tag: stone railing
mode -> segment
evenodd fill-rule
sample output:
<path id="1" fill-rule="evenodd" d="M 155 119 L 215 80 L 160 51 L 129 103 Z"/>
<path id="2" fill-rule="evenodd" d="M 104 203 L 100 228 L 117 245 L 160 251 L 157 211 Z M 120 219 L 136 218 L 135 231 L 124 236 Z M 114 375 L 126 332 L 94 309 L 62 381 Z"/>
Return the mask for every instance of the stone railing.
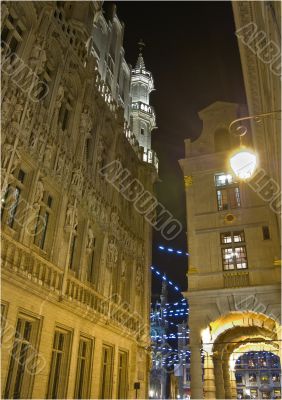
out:
<path id="1" fill-rule="evenodd" d="M 111 111 L 115 114 L 115 118 L 117 115 L 117 109 L 118 107 L 112 95 L 111 90 L 107 84 L 103 81 L 99 73 L 98 68 L 98 67 L 95 68 L 96 76 L 96 80 L 95 85 L 97 89 L 104 101 Z"/>
<path id="2" fill-rule="evenodd" d="M 78 311 L 82 316 L 89 317 L 93 322 L 103 321 L 107 321 L 107 323 L 125 331 L 132 335 L 133 332 L 140 335 L 145 332 L 146 328 L 144 325 L 143 318 L 138 314 L 127 311 L 125 304 L 116 302 L 101 295 L 88 285 L 73 277 L 68 276 L 65 292 L 62 297 L 63 277 L 63 271 L 52 263 L 46 260 L 34 251 L 21 244 L 2 232 L 1 235 L 2 249 L 1 253 L 2 263 L 2 270 L 25 279 L 25 285 L 29 281 L 47 290 L 55 293 L 67 303 L 72 305 L 73 312 L 75 309 L 74 304 L 78 305 Z"/>
<path id="3" fill-rule="evenodd" d="M 138 110 L 153 116 L 155 119 L 155 113 L 154 108 L 150 105 L 144 103 L 140 101 L 136 102 L 133 102 L 132 105 L 132 110 Z"/>
<path id="4" fill-rule="evenodd" d="M 2 269 L 4 270 L 8 270 L 15 274 L 31 281 L 41 286 L 58 293 L 58 295 L 61 291 L 63 274 L 60 269 L 20 243 L 12 239 L 7 235 L 2 232 L 1 235 L 2 249 L 1 247 Z"/>
<path id="5" fill-rule="evenodd" d="M 227 288 L 232 288 L 249 286 L 249 272 L 247 271 L 233 271 L 229 272 L 224 272 L 223 277 L 224 275 L 224 287 Z"/>
<path id="6" fill-rule="evenodd" d="M 79 304 L 84 306 L 84 311 L 94 322 L 98 322 L 100 320 L 106 320 L 113 325 L 126 330 L 139 332 L 141 335 L 145 328 L 142 317 L 137 314 L 133 314 L 127 311 L 123 303 L 114 302 L 98 293 L 95 290 L 79 280 L 73 277 L 69 277 L 67 281 L 67 286 L 65 295 L 68 300 Z"/>
<path id="7" fill-rule="evenodd" d="M 148 77 L 148 78 L 152 78 L 150 77 L 152 76 L 150 72 L 143 68 L 139 69 L 141 68 L 137 68 L 132 69 L 132 75 L 137 75 L 141 74 Z"/>

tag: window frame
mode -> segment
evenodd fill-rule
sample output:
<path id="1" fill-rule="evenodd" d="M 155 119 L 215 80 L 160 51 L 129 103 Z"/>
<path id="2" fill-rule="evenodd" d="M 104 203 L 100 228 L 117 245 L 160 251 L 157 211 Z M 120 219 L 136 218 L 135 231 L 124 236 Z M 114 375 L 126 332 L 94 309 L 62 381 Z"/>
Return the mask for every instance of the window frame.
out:
<path id="1" fill-rule="evenodd" d="M 228 231 L 220 232 L 221 257 L 223 271 L 227 272 L 230 271 L 240 271 L 248 269 L 248 260 L 246 244 L 245 234 L 244 230 L 232 230 Z M 231 263 L 227 262 L 229 258 L 225 257 L 228 253 L 232 255 L 232 259 L 230 256 Z M 240 258 L 236 256 L 236 250 L 241 249 L 240 252 L 241 257 Z M 246 263 L 246 267 L 238 268 L 238 264 L 239 265 Z M 234 242 L 234 238 L 240 236 L 242 240 L 235 241 Z M 230 238 L 231 241 L 226 242 L 224 238 Z M 235 268 L 229 268 L 229 265 L 233 265 Z"/>
<path id="2" fill-rule="evenodd" d="M 74 394 L 74 398 L 78 399 L 82 399 L 89 398 L 90 394 L 91 384 L 91 380 L 93 368 L 93 359 L 94 359 L 93 355 L 95 346 L 95 342 L 94 338 L 87 335 L 81 333 L 79 337 L 78 346 L 77 361 L 76 368 L 75 383 Z M 88 358 L 89 356 L 88 362 L 86 359 L 85 368 L 87 372 L 84 379 L 87 381 L 82 384 L 85 385 L 82 390 L 83 394 L 83 396 L 82 397 L 78 397 L 78 383 L 79 377 L 78 372 L 80 357 L 79 350 L 80 352 L 80 343 L 82 340 L 88 342 L 90 346 L 90 348 L 88 352 Z"/>
<path id="3" fill-rule="evenodd" d="M 117 384 L 116 388 L 117 392 L 117 399 L 127 399 L 128 397 L 128 376 L 129 358 L 129 354 L 126 350 L 119 348 L 118 351 L 117 375 Z M 123 373 L 126 375 L 122 377 L 119 375 L 122 373 L 122 369 L 120 365 L 120 355 L 125 357 L 125 364 Z M 122 383 L 123 387 L 121 385 Z"/>
<path id="4" fill-rule="evenodd" d="M 113 385 L 113 376 L 115 357 L 115 349 L 113 345 L 103 342 L 102 346 L 101 367 L 100 383 L 99 394 L 99 398 L 102 399 L 108 399 L 112 397 Z M 103 350 L 108 348 L 111 352 L 110 357 L 111 355 L 111 363 L 109 367 L 109 370 L 105 372 L 110 374 L 109 375 L 109 384 L 107 388 L 107 381 L 105 385 L 104 384 L 104 374 L 103 372 L 105 367 L 104 356 Z"/>
<path id="5" fill-rule="evenodd" d="M 227 173 L 215 173 L 214 176 L 214 180 L 216 191 L 217 207 L 218 211 L 227 211 L 227 210 L 240 208 L 242 207 L 242 203 L 240 187 L 239 183 L 235 181 L 232 175 Z M 219 177 L 223 176 L 227 177 L 226 178 L 225 182 L 221 183 Z M 224 201 L 224 197 L 226 200 Z"/>
<path id="6" fill-rule="evenodd" d="M 4 390 L 4 394 L 5 398 L 13 398 L 15 389 L 16 382 L 18 378 L 18 369 L 16 366 L 17 362 L 15 357 L 13 357 L 14 351 L 20 350 L 20 354 L 22 351 L 22 345 L 27 344 L 31 346 L 32 350 L 36 352 L 33 362 L 34 367 L 36 372 L 37 365 L 36 361 L 39 354 L 39 347 L 41 334 L 42 324 L 42 318 L 39 316 L 29 312 L 20 309 L 16 318 L 15 333 L 13 343 L 13 347 L 11 352 L 10 357 L 7 373 Z M 35 373 L 27 373 L 23 371 L 20 386 L 21 384 L 19 395 L 20 396 L 16 398 L 31 398 L 32 393 L 33 389 Z M 17 330 L 20 319 L 25 322 L 29 322 L 32 324 L 29 341 L 25 337 L 21 338 L 17 337 Z M 31 354 L 28 347 L 26 359 L 29 363 L 29 358 Z M 22 330 L 23 325 L 22 325 L 20 330 Z M 25 323 L 23 328 L 25 329 Z M 9 384 L 9 388 L 6 386 Z M 25 335 L 25 331 L 23 332 Z"/>
<path id="7" fill-rule="evenodd" d="M 70 364 L 73 336 L 73 330 L 69 328 L 63 326 L 57 323 L 54 330 L 52 346 L 51 353 L 50 365 L 48 381 L 46 398 L 64 398 L 66 397 L 69 381 Z M 53 397 L 53 389 L 55 373 L 55 368 L 57 360 L 54 359 L 54 353 L 58 354 L 58 350 L 62 350 L 54 348 L 56 336 L 56 333 L 61 333 L 66 335 L 67 341 L 63 345 L 67 346 L 63 351 L 66 353 L 62 356 L 62 360 L 60 367 L 60 374 L 61 374 L 58 378 L 58 383 L 57 388 L 56 397 Z"/>

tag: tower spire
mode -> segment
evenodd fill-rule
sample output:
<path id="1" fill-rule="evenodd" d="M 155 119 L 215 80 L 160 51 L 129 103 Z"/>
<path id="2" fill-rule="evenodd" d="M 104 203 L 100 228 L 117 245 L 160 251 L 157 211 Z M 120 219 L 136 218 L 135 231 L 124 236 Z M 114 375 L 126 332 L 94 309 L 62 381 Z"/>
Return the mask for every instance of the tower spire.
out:
<path id="1" fill-rule="evenodd" d="M 160 298 L 161 296 L 161 302 L 163 306 L 167 301 L 167 283 L 165 278 L 162 282 L 162 287 L 161 294 Z M 166 275 L 163 276 L 166 278 Z"/>
<path id="2" fill-rule="evenodd" d="M 141 38 L 138 43 L 139 50 L 139 54 L 136 65 L 135 69 L 145 69 L 145 65 L 143 57 L 143 53 L 142 53 L 145 46 L 145 44 L 143 40 Z"/>

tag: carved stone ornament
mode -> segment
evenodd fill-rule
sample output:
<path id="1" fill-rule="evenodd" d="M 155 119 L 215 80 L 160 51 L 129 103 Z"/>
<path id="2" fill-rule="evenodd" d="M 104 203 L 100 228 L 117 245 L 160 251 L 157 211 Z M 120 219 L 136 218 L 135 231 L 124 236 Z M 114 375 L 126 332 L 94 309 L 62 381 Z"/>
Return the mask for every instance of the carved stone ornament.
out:
<path id="1" fill-rule="evenodd" d="M 24 101 L 22 97 L 19 97 L 17 103 L 15 104 L 13 112 L 11 117 L 11 121 L 17 124 L 20 124 L 21 118 L 23 112 L 24 106 Z"/>
<path id="2" fill-rule="evenodd" d="M 78 222 L 78 215 L 76 206 L 74 205 L 72 201 L 70 201 L 67 207 L 65 222 L 65 230 L 68 232 L 77 228 Z"/>
<path id="3" fill-rule="evenodd" d="M 37 183 L 34 198 L 34 205 L 39 205 L 41 202 L 43 198 L 44 190 L 44 185 L 41 179 L 39 179 Z"/>
<path id="4" fill-rule="evenodd" d="M 118 251 L 117 247 L 113 238 L 109 241 L 107 249 L 107 262 L 106 264 L 107 266 L 110 270 L 114 268 L 116 265 L 118 258 Z"/>
<path id="5" fill-rule="evenodd" d="M 93 250 L 94 240 L 94 233 L 91 227 L 89 226 L 87 234 L 87 241 L 86 248 L 88 252 L 91 252 Z"/>
<path id="6" fill-rule="evenodd" d="M 82 112 L 81 114 L 80 123 L 80 133 L 84 134 L 87 137 L 89 134 L 92 128 L 92 123 L 90 114 L 87 108 L 85 107 Z"/>
<path id="7" fill-rule="evenodd" d="M 43 35 L 39 35 L 36 40 L 36 42 L 32 48 L 31 54 L 29 60 L 31 68 L 38 74 L 41 74 L 44 70 L 47 59 L 46 50 L 46 40 L 41 36 Z"/>
<path id="8" fill-rule="evenodd" d="M 7 138 L 7 140 L 2 147 L 2 168 L 5 170 L 7 170 L 12 154 L 13 150 L 12 138 L 8 135 Z"/>
<path id="9" fill-rule="evenodd" d="M 137 265 L 136 272 L 136 289 L 138 293 L 140 293 L 143 287 L 144 278 L 143 273 L 142 266 L 139 262 Z"/>

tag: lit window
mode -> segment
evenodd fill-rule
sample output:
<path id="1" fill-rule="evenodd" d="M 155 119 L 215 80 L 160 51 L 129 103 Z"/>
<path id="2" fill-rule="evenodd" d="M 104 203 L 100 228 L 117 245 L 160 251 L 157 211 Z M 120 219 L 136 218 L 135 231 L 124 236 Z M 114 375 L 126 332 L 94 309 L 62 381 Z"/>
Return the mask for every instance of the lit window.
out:
<path id="1" fill-rule="evenodd" d="M 247 269 L 247 260 L 246 247 L 244 243 L 245 239 L 244 232 L 242 231 L 236 231 L 232 232 L 224 232 L 220 234 L 220 239 L 222 247 L 221 252 L 222 250 L 222 256 L 223 270 Z M 242 243 L 242 245 L 238 246 L 238 243 Z"/>
<path id="2" fill-rule="evenodd" d="M 237 208 L 241 206 L 240 190 L 238 186 L 236 186 L 231 174 L 215 174 L 215 185 L 217 188 L 217 198 L 218 210 L 220 211 Z"/>
<path id="3" fill-rule="evenodd" d="M 257 380 L 256 374 L 254 373 L 250 373 L 249 376 L 249 381 L 252 382 L 256 382 Z"/>
<path id="4" fill-rule="evenodd" d="M 256 389 L 250 389 L 251 400 L 252 399 L 257 399 L 258 397 L 258 390 Z"/>
<path id="5" fill-rule="evenodd" d="M 280 377 L 279 373 L 273 373 L 272 376 L 272 381 L 275 382 L 280 382 Z"/>
<path id="6" fill-rule="evenodd" d="M 231 174 L 216 174 L 215 177 L 215 183 L 216 187 L 225 186 L 229 185 L 233 183 L 233 178 Z"/>

